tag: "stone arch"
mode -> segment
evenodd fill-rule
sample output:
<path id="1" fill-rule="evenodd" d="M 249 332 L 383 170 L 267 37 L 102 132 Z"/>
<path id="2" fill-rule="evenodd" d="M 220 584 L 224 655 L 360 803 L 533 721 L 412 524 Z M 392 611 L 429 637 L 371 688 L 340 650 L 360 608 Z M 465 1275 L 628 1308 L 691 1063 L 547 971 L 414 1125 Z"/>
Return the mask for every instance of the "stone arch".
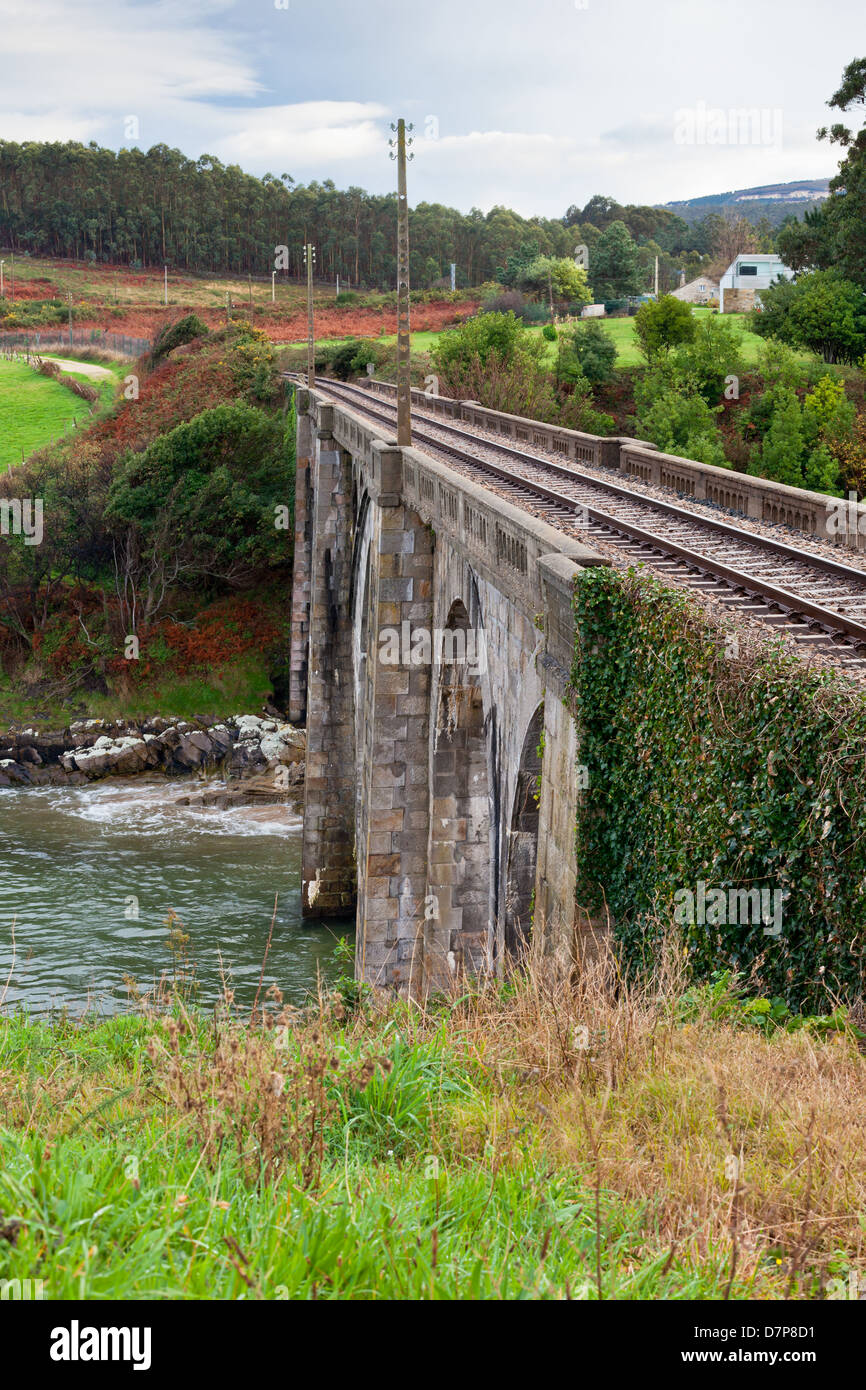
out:
<path id="1" fill-rule="evenodd" d="M 433 653 L 438 665 L 438 686 L 433 736 L 429 874 L 430 911 L 427 922 L 427 978 L 434 987 L 445 987 L 459 975 L 482 973 L 489 965 L 491 910 L 491 807 L 487 727 L 478 655 L 478 631 L 471 626 L 469 613 L 462 599 L 456 599 L 451 605 L 442 635 L 442 654 Z"/>
<path id="2" fill-rule="evenodd" d="M 541 745 L 544 726 L 544 702 L 535 709 L 524 737 L 517 774 L 512 811 L 508 834 L 506 888 L 504 910 L 504 942 L 506 957 L 513 961 L 524 960 L 530 947 L 538 846 L 539 802 L 539 784 L 542 762 Z"/>

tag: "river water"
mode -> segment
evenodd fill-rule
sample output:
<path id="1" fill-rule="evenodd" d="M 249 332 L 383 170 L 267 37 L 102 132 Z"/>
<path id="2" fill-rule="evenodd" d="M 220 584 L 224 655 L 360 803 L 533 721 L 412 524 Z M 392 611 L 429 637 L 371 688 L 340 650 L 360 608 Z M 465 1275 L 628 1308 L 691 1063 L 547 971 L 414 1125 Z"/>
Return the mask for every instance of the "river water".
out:
<path id="1" fill-rule="evenodd" d="M 262 992 L 273 982 L 290 1003 L 301 1004 L 316 987 L 318 971 L 328 983 L 340 969 L 331 959 L 337 940 L 351 932 L 354 924 L 303 925 L 300 916 L 301 820 L 285 807 L 246 807 L 219 812 L 180 807 L 176 801 L 199 787 L 197 783 L 106 781 L 79 788 L 0 789 L 0 997 L 12 966 L 12 925 L 15 933 L 16 955 L 6 994 L 5 1012 L 24 1007 L 35 1016 L 64 1011 L 112 1014 L 128 1008 L 127 976 L 144 992 L 194 965 L 197 1004 L 208 1009 L 220 997 L 222 968 L 241 1008 L 248 1008 L 256 995 L 276 900 L 277 910 Z M 171 915 L 175 914 L 188 941 L 180 946 Z"/>

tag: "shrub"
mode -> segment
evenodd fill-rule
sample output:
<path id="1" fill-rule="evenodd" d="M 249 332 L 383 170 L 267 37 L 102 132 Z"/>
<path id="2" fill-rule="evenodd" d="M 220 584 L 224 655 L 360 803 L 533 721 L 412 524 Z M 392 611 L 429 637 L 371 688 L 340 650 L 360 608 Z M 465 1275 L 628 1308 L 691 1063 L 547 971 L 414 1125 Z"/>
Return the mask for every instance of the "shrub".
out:
<path id="1" fill-rule="evenodd" d="M 467 320 L 458 328 L 442 334 L 431 355 L 435 370 L 443 375 L 451 368 L 465 365 L 477 358 L 483 367 L 494 352 L 501 361 L 510 361 L 520 352 L 537 359 L 543 347 L 525 329 L 513 312 L 485 312 Z"/>
<path id="2" fill-rule="evenodd" d="M 355 362 L 358 355 L 358 344 L 356 340 L 350 339 L 338 346 L 331 357 L 331 370 L 336 378 L 346 382 L 356 371 Z"/>
<path id="3" fill-rule="evenodd" d="M 123 524 L 126 565 L 133 582 L 147 594 L 143 604 L 145 620 L 157 612 L 171 583 L 239 584 L 250 580 L 256 571 L 286 563 L 285 533 L 275 528 L 275 507 L 291 501 L 293 484 L 289 463 L 290 442 L 279 419 L 251 406 L 237 403 L 209 409 L 158 438 L 141 453 L 126 455 L 110 488 L 107 517 Z"/>
<path id="4" fill-rule="evenodd" d="M 561 398 L 557 422 L 565 427 L 600 436 L 608 436 L 616 431 L 616 422 L 610 415 L 594 408 L 591 384 L 584 378 L 575 381 L 569 393 Z"/>
<path id="5" fill-rule="evenodd" d="M 866 349 L 866 299 L 860 287 L 832 270 L 820 270 L 803 275 L 794 282 L 783 281 L 761 292 L 761 310 L 753 312 L 751 319 L 752 330 L 763 336 L 777 338 L 791 345 L 806 348 L 822 356 L 826 363 L 857 363 Z"/>
<path id="6" fill-rule="evenodd" d="M 546 341 L 555 342 L 557 339 L 557 333 L 556 329 L 553 325 L 548 323 L 543 326 L 542 331 L 542 336 Z"/>
<path id="7" fill-rule="evenodd" d="M 678 378 L 688 387 L 693 387 L 710 405 L 722 400 L 726 376 L 743 374 L 744 368 L 739 337 L 733 321 L 717 316 L 704 316 L 695 323 L 693 336 L 679 345 L 674 354 Z"/>
<path id="8" fill-rule="evenodd" d="M 838 382 L 842 395 L 841 400 L 832 382 L 824 389 L 820 383 L 802 404 L 792 387 L 779 384 L 770 388 L 750 409 L 750 423 L 757 423 L 761 436 L 750 461 L 749 472 L 791 485 L 834 494 L 839 488 L 839 466 L 831 447 L 831 441 L 836 442 L 842 433 L 849 434 L 854 412 L 844 399 L 844 387 Z"/>
<path id="9" fill-rule="evenodd" d="M 550 310 L 548 305 L 529 301 L 520 309 L 519 316 L 523 323 L 529 325 L 536 325 L 550 322 Z"/>
<path id="10" fill-rule="evenodd" d="M 647 301 L 640 306 L 635 314 L 635 332 L 645 357 L 649 360 L 681 343 L 692 341 L 695 333 L 695 321 L 690 305 L 670 295 L 665 295 L 655 301 Z"/>
<path id="11" fill-rule="evenodd" d="M 484 298 L 482 307 L 484 312 L 493 313 L 506 313 L 511 312 L 517 315 L 521 313 L 527 302 L 526 296 L 516 289 L 509 289 L 503 290 L 498 286 L 495 292 Z"/>
<path id="12" fill-rule="evenodd" d="M 194 314 L 190 313 L 170 324 L 165 325 L 156 338 L 151 354 L 151 363 L 156 364 L 178 346 L 191 342 L 197 338 L 207 336 L 209 331 L 206 325 Z"/>
<path id="13" fill-rule="evenodd" d="M 613 377 L 617 353 L 616 344 L 601 323 L 593 320 L 588 320 L 577 324 L 561 334 L 556 372 L 559 380 L 572 382 L 582 378 L 593 384 L 605 383 Z"/>
<path id="14" fill-rule="evenodd" d="M 655 395 L 651 403 L 640 410 L 638 418 L 638 434 L 653 443 L 664 452 L 720 467 L 728 466 L 716 419 L 722 407 L 711 407 L 698 395 L 670 387 Z"/>

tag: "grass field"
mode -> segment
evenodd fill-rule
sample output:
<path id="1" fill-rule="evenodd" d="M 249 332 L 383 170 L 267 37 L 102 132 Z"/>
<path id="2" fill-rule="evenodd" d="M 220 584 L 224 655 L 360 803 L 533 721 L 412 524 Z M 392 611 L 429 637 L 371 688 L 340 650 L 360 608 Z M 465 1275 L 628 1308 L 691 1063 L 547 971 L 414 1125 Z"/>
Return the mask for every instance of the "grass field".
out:
<path id="1" fill-rule="evenodd" d="M 626 368 L 645 366 L 645 360 L 640 350 L 634 327 L 634 319 L 630 317 L 620 318 L 607 318 L 597 320 L 617 345 L 617 367 Z M 763 340 L 747 329 L 747 316 L 742 314 L 725 315 L 725 320 L 733 325 L 738 336 L 744 361 L 750 366 L 757 363 L 759 348 Z M 556 358 L 556 343 L 548 343 L 544 361 L 552 368 Z M 709 316 L 713 311 L 705 309 L 692 309 L 696 318 Z M 541 334 L 541 327 L 532 327 L 531 332 Z"/>
<path id="2" fill-rule="evenodd" d="M 617 346 L 617 368 L 627 368 L 646 366 L 635 334 L 633 317 L 597 319 Z M 740 314 L 725 315 L 726 320 L 732 323 L 740 339 L 743 358 L 748 365 L 754 365 L 758 360 L 758 351 L 762 340 L 746 328 L 747 316 Z M 411 343 L 413 351 L 430 351 L 441 335 L 434 332 L 412 332 Z M 544 359 L 547 366 L 552 368 L 556 360 L 556 342 L 546 343 Z M 344 339 L 331 338 L 319 340 L 319 346 L 335 346 Z M 384 335 L 376 340 L 382 344 L 396 343 L 396 335 Z M 696 309 L 692 311 L 697 317 L 709 315 L 711 310 Z M 543 329 L 539 326 L 530 326 L 529 331 L 539 337 Z M 287 345 L 293 347 L 304 346 L 301 341 Z"/>
<path id="3" fill-rule="evenodd" d="M 579 989 L 543 990 L 525 977 L 425 1010 L 401 1001 L 357 997 L 352 980 L 307 1012 L 285 1011 L 270 989 L 264 1022 L 172 1011 L 50 1027 L 21 1017 L 0 1019 L 0 1206 L 7 1235 L 0 1242 L 0 1279 L 43 1279 L 45 1298 L 362 1299 L 772 1299 L 821 1297 L 826 1280 L 862 1266 L 864 1170 L 860 1133 L 866 1113 L 866 1064 L 851 1034 L 764 1034 L 723 1011 L 724 997 L 606 987 L 588 971 Z M 593 1020 L 588 1048 L 578 1040 L 584 1018 Z"/>
<path id="4" fill-rule="evenodd" d="M 73 420 L 81 421 L 90 419 L 90 408 L 87 402 L 72 393 L 57 382 L 40 374 L 24 363 L 0 359 L 0 469 L 19 462 L 30 453 L 71 429 Z M 107 399 L 103 386 L 100 390 L 101 399 Z"/>

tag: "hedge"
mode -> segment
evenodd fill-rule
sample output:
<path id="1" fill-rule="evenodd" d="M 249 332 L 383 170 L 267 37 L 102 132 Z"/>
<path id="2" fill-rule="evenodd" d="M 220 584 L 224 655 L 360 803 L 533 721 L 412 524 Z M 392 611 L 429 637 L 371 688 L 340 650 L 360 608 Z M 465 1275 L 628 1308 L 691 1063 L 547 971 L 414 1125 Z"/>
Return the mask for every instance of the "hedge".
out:
<path id="1" fill-rule="evenodd" d="M 692 976 L 702 980 L 721 968 L 742 970 L 761 991 L 783 998 L 793 1008 L 826 1009 L 831 995 L 850 1001 L 863 990 L 866 916 L 866 698 L 841 675 L 807 667 L 778 641 L 734 657 L 725 632 L 694 599 L 641 572 L 598 568 L 581 572 L 575 587 L 576 638 L 572 688 L 588 785 L 577 818 L 578 901 L 591 911 L 609 912 L 627 969 L 639 973 L 656 961 L 661 940 L 673 930 Z M 682 921 L 683 889 L 698 894 L 700 882 L 709 890 L 761 890 L 782 895 L 780 934 L 762 922 L 728 923 L 707 911 L 705 921 Z"/>

